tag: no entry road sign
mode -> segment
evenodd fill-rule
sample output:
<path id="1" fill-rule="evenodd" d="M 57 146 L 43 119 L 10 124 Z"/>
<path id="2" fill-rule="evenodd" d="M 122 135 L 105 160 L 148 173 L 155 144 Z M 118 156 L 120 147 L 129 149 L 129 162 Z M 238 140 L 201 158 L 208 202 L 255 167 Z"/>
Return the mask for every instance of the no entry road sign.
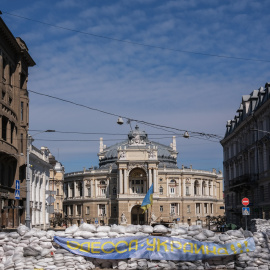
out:
<path id="1" fill-rule="evenodd" d="M 249 199 L 247 198 L 243 198 L 242 200 L 242 204 L 245 206 L 249 205 Z"/>

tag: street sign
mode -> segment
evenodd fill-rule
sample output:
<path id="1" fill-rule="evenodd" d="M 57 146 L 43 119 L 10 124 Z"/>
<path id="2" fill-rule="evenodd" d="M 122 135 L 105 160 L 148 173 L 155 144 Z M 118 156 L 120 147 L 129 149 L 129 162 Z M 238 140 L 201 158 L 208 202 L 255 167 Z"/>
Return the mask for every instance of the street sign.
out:
<path id="1" fill-rule="evenodd" d="M 47 208 L 47 213 L 52 214 L 54 213 L 54 206 L 52 205 L 48 205 Z"/>
<path id="2" fill-rule="evenodd" d="M 20 199 L 20 190 L 17 190 L 16 188 L 15 193 L 15 199 Z"/>
<path id="3" fill-rule="evenodd" d="M 47 190 L 46 189 L 45 194 L 56 195 L 56 191 L 53 191 Z"/>
<path id="4" fill-rule="evenodd" d="M 98 218 L 95 218 L 95 224 L 98 224 Z"/>
<path id="5" fill-rule="evenodd" d="M 54 197 L 50 195 L 51 196 L 48 196 L 46 200 L 48 203 L 49 204 L 50 204 L 54 203 L 55 199 Z"/>
<path id="6" fill-rule="evenodd" d="M 248 207 L 242 207 L 242 215 L 246 215 L 244 216 L 250 215 L 250 208 Z"/>
<path id="7" fill-rule="evenodd" d="M 177 218 L 178 223 L 180 220 L 180 218 Z"/>
<path id="8" fill-rule="evenodd" d="M 20 180 L 16 180 L 15 185 L 15 189 L 19 190 L 20 188 Z"/>
<path id="9" fill-rule="evenodd" d="M 244 198 L 242 199 L 242 203 L 244 206 L 248 206 L 249 204 L 249 199 L 248 198 Z"/>
<path id="10" fill-rule="evenodd" d="M 15 199 L 20 199 L 20 180 L 15 180 Z"/>

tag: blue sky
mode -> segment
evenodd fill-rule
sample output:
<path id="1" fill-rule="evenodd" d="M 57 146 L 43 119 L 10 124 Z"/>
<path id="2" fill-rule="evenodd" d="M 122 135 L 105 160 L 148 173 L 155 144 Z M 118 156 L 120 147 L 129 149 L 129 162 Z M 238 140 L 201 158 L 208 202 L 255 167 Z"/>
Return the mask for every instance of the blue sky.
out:
<path id="1" fill-rule="evenodd" d="M 211 0 L 165 1 L 145 0 L 131 1 L 125 0 L 121 1 L 83 0 L 36 1 L 2 0 L 0 9 L 3 13 L 2 17 L 14 35 L 19 36 L 25 41 L 36 64 L 29 72 L 28 89 L 54 96 L 119 115 L 186 130 L 224 135 L 227 120 L 233 118 L 240 104 L 242 95 L 250 93 L 270 80 L 270 38 L 269 31 L 270 19 L 266 11 L 270 9 L 270 1 L 217 1 Z M 125 139 L 131 127 L 127 124 L 120 126 L 116 124 L 117 117 L 90 110 L 38 95 L 30 92 L 30 130 L 43 130 L 50 129 L 69 132 L 93 132 L 98 134 L 90 135 L 60 133 L 36 134 L 34 144 L 38 147 L 46 145 L 65 167 L 66 172 L 76 171 L 98 165 L 99 138 L 103 137 L 106 145 L 113 145 L 119 139 Z M 214 168 L 222 170 L 222 146 L 217 142 L 195 138 L 185 139 L 180 136 L 177 139 L 177 148 L 179 152 L 178 165 L 192 165 L 196 169 L 210 170 Z M 172 135 L 149 135 L 150 139 L 169 145 Z M 219 55 L 240 58 L 257 59 L 266 61 L 248 61 L 203 55 L 204 54 Z M 148 134 L 165 134 L 165 131 L 140 125 Z M 166 48 L 162 49 L 111 40 L 116 39 Z M 37 20 L 53 25 L 78 31 L 70 31 L 38 23 L 31 20 Z M 31 19 L 29 20 L 10 15 L 5 12 Z M 180 51 L 198 52 L 203 54 L 184 53 Z M 110 136 L 102 133 L 113 133 L 118 135 Z M 94 140 L 90 141 L 64 141 L 66 140 Z M 113 39 L 101 38 L 96 36 L 108 37 Z M 133 128 L 137 123 L 131 122 Z"/>

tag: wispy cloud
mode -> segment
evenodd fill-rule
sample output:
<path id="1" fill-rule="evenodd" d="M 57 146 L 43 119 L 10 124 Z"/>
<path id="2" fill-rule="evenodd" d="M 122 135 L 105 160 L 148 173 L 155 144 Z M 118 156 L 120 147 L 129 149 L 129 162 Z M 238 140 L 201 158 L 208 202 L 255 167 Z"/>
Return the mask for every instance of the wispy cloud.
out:
<path id="1" fill-rule="evenodd" d="M 13 17 L 3 14 L 3 18 L 14 34 L 24 39 L 37 65 L 29 70 L 29 89 L 63 98 L 95 108 L 133 118 L 183 129 L 223 135 L 225 131 L 226 120 L 233 118 L 243 94 L 247 94 L 265 84 L 269 79 L 269 63 L 232 60 L 129 44 L 60 29 Z M 52 24 L 97 35 L 179 50 L 199 52 L 209 54 L 269 60 L 269 34 L 270 16 L 261 16 L 270 6 L 268 1 L 227 1 L 219 2 L 210 0 L 192 1 L 79 1 L 69 0 L 40 2 L 32 0 L 23 4 L 18 1 L 16 5 L 7 0 L 3 0 L 2 8 L 6 11 Z M 117 126 L 115 117 L 110 116 L 30 93 L 30 129 L 51 129 L 73 131 L 87 131 L 128 133 L 129 125 Z M 201 168 L 222 167 L 222 147 L 218 144 L 192 138 L 186 141 L 179 137 L 179 163 L 193 163 L 193 167 Z M 36 140 L 37 147 L 44 144 L 54 151 L 59 152 L 67 171 L 80 170 L 85 166 L 97 164 L 98 142 L 44 142 Z M 70 135 L 49 134 L 58 138 L 77 138 Z M 149 133 L 160 132 L 149 127 L 141 127 Z M 169 144 L 172 139 L 163 139 L 162 143 Z M 101 136 L 89 136 L 88 138 L 97 139 Z"/>

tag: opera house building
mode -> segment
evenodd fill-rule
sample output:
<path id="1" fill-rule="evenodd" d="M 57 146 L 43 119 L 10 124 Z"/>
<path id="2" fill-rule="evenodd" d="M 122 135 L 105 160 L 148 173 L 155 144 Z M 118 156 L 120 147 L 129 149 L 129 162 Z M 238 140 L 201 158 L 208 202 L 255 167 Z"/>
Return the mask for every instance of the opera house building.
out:
<path id="1" fill-rule="evenodd" d="M 197 224 L 206 225 L 207 217 L 224 215 L 223 188 L 223 175 L 214 169 L 211 171 L 197 170 L 190 167 L 177 167 L 177 157 L 176 140 L 173 136 L 171 145 L 167 146 L 150 140 L 147 134 L 137 126 L 128 135 L 126 140 L 109 147 L 105 146 L 101 137 L 98 156 L 99 160 L 99 167 L 87 170 L 64 174 L 64 214 L 72 224 L 79 224 L 83 222 L 95 224 L 144 224 L 166 222 L 182 224 Z M 153 206 L 143 213 L 140 207 L 147 192 L 153 183 Z"/>

